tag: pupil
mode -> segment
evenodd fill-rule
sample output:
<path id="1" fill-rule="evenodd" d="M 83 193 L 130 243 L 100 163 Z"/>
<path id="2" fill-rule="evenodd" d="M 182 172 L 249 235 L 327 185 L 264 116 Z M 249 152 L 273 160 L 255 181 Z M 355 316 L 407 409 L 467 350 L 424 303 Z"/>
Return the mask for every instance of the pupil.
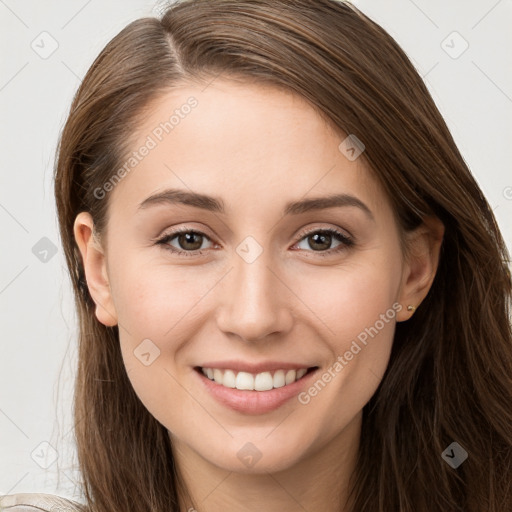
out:
<path id="1" fill-rule="evenodd" d="M 309 244 L 314 250 L 314 245 L 318 243 L 317 242 L 318 238 L 319 238 L 325 242 L 320 242 L 321 247 L 319 248 L 327 249 L 329 248 L 331 239 L 331 235 L 329 234 L 325 234 L 317 233 L 312 236 L 313 240 L 313 245 Z"/>
<path id="2" fill-rule="evenodd" d="M 180 244 L 183 245 L 181 246 L 190 250 L 195 250 L 199 249 L 201 245 L 200 241 L 194 244 L 193 239 L 196 235 L 195 233 L 186 233 L 181 235 L 182 239 L 180 240 Z M 192 247 L 188 246 L 188 244 L 192 244 Z"/>

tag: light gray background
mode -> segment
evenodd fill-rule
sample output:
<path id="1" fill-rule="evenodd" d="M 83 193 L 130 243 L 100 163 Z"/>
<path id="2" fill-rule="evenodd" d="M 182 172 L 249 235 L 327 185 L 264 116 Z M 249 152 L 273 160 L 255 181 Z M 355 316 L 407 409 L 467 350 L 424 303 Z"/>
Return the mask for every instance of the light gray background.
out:
<path id="1" fill-rule="evenodd" d="M 75 485 L 76 471 L 72 439 L 71 404 L 75 360 L 76 318 L 58 234 L 52 187 L 53 160 L 57 139 L 73 95 L 88 67 L 105 44 L 130 21 L 143 16 L 158 14 L 164 2 L 145 0 L 70 0 L 66 1 L 0 0 L 0 33 L 2 52 L 0 83 L 1 147 L 0 200 L 1 254 L 0 277 L 0 307 L 2 335 L 0 357 L 0 494 L 27 492 L 48 492 L 79 498 Z M 512 81 L 510 49 L 512 45 L 512 0 L 455 1 L 399 0 L 360 0 L 352 2 L 388 30 L 408 54 L 425 80 L 458 145 L 494 210 L 508 245 L 512 249 L 512 137 Z"/>

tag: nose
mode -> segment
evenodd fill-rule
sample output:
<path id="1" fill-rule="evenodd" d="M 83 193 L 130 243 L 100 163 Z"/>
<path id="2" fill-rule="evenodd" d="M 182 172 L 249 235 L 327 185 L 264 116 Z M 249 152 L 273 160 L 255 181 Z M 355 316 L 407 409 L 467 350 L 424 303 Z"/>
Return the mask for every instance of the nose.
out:
<path id="1" fill-rule="evenodd" d="M 235 255 L 233 268 L 221 286 L 221 305 L 217 310 L 217 327 L 228 336 L 236 336 L 247 343 L 282 336 L 291 329 L 293 321 L 291 310 L 291 300 L 292 294 L 284 282 L 283 276 L 270 267 L 264 251 L 255 261 L 248 263 L 242 258 Z"/>

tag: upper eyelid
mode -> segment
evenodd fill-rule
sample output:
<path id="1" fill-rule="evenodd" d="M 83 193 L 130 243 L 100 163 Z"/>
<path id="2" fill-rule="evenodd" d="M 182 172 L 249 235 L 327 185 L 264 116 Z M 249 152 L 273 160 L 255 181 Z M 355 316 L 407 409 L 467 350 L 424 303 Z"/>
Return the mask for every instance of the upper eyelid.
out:
<path id="1" fill-rule="evenodd" d="M 308 235 L 312 233 L 324 231 L 334 231 L 339 232 L 347 238 L 354 239 L 353 235 L 347 229 L 338 227 L 328 226 L 330 227 L 322 226 L 314 226 L 316 227 L 305 228 L 299 231 L 297 235 L 301 239 Z"/>

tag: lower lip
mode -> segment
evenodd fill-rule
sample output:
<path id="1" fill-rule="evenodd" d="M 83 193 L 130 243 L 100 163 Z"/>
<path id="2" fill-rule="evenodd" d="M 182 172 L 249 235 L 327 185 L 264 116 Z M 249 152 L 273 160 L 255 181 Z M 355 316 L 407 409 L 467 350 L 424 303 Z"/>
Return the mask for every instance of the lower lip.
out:
<path id="1" fill-rule="evenodd" d="M 243 390 L 239 390 L 235 388 L 229 388 L 207 378 L 200 370 L 195 372 L 211 395 L 220 403 L 236 411 L 241 413 L 254 415 L 267 413 L 279 408 L 295 396 L 299 394 L 302 389 L 308 385 L 312 377 L 317 371 L 316 369 L 309 372 L 300 379 L 291 384 L 265 391 Z"/>

